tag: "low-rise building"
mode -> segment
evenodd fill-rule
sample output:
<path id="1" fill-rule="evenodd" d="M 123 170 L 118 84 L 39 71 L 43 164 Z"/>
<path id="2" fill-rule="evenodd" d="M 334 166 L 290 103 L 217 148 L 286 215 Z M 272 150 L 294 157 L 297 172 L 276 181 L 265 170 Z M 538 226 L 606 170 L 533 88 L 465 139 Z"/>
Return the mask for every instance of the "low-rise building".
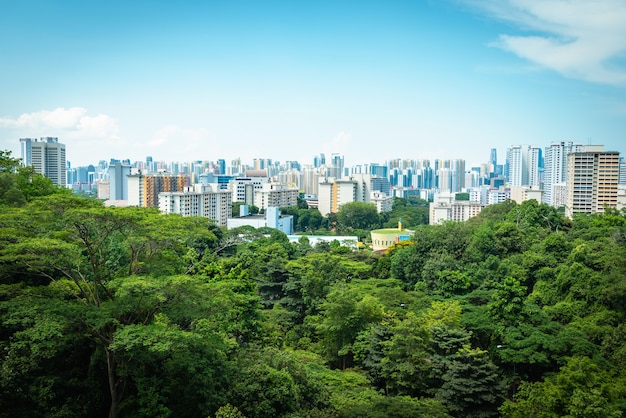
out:
<path id="1" fill-rule="evenodd" d="M 392 210 L 393 206 L 393 198 L 385 193 L 377 191 L 371 192 L 370 202 L 375 204 L 377 209 L 378 213 L 388 212 Z"/>
<path id="2" fill-rule="evenodd" d="M 414 231 L 403 229 L 399 226 L 398 228 L 392 228 L 373 230 L 370 232 L 372 245 L 372 250 L 377 252 L 386 250 L 392 246 L 400 242 L 410 240 L 413 235 Z"/>
<path id="3" fill-rule="evenodd" d="M 445 221 L 465 221 L 479 214 L 486 205 L 480 203 L 475 201 L 457 201 L 453 193 L 443 192 L 437 195 L 436 194 L 434 201 L 430 203 L 430 208 L 429 224 L 433 225 L 441 223 Z"/>
<path id="4" fill-rule="evenodd" d="M 252 215 L 248 215 L 244 208 L 239 208 L 244 210 L 243 215 L 235 218 L 231 217 L 227 219 L 226 225 L 228 229 L 232 229 L 243 226 L 251 226 L 255 228 L 268 227 L 276 229 L 288 235 L 293 233 L 293 216 L 289 215 L 281 215 L 278 207 L 270 207 L 265 210 L 265 214 Z"/>

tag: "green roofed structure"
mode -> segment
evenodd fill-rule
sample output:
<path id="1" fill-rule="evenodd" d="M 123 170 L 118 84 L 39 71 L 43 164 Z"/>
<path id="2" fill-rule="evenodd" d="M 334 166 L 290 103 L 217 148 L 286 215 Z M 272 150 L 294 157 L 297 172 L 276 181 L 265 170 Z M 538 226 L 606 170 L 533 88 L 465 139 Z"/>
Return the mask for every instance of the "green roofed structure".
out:
<path id="1" fill-rule="evenodd" d="M 414 231 L 405 229 L 402 228 L 402 219 L 400 219 L 397 228 L 391 228 L 372 230 L 371 233 L 372 251 L 384 251 L 396 243 L 403 241 L 410 240 L 413 235 Z"/>

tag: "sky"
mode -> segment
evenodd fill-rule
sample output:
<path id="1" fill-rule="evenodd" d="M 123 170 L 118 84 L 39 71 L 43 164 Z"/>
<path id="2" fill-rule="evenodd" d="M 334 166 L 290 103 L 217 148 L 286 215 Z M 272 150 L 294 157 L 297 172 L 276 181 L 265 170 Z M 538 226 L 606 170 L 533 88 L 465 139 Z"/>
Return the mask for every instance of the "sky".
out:
<path id="1" fill-rule="evenodd" d="M 498 149 L 498 163 L 504 163 L 506 149 L 513 145 L 546 146 L 555 141 L 573 141 L 585 144 L 604 144 L 606 150 L 626 152 L 626 3 L 622 0 L 471 0 L 350 1 L 334 0 L 280 1 L 0 0 L 0 148 L 20 157 L 19 138 L 53 136 L 66 145 L 67 159 L 74 167 L 114 159 L 173 161 L 239 159 L 249 165 L 254 157 L 311 164 L 316 154 L 344 154 L 346 165 L 383 162 L 392 159 L 465 159 L 469 166 L 488 161 L 491 147 Z"/>

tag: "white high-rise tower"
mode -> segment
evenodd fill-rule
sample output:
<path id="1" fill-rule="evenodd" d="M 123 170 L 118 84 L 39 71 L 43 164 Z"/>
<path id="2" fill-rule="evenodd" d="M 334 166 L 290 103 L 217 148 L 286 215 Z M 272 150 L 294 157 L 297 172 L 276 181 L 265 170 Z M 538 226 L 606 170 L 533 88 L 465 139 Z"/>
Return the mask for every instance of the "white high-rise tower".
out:
<path id="1" fill-rule="evenodd" d="M 51 179 L 53 183 L 65 187 L 66 183 L 66 172 L 67 168 L 66 163 L 66 154 L 65 145 L 58 142 L 58 138 L 54 137 L 44 137 L 39 139 L 33 138 L 20 138 L 21 146 L 22 160 L 23 166 L 33 166 L 36 172 L 41 174 Z"/>
<path id="2" fill-rule="evenodd" d="M 566 179 L 568 158 L 566 157 L 569 153 L 582 151 L 583 145 L 569 141 L 567 142 L 554 142 L 549 146 L 545 148 L 544 186 L 544 202 L 555 207 L 558 207 L 566 203 L 555 198 L 554 189 L 556 185 L 564 183 Z"/>
<path id="3" fill-rule="evenodd" d="M 535 186 L 539 185 L 540 176 L 539 171 L 541 155 L 539 148 L 533 147 L 526 145 L 517 145 L 507 149 L 508 175 L 509 186 Z"/>

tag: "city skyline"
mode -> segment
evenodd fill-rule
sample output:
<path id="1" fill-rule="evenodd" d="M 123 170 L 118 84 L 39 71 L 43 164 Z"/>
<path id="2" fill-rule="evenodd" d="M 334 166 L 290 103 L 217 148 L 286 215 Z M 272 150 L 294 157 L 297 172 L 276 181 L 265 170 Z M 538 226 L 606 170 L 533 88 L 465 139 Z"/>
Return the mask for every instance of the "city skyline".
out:
<path id="1" fill-rule="evenodd" d="M 93 164 L 103 158 L 142 160 L 149 155 L 158 161 L 225 160 L 240 158 L 245 164 L 256 157 L 307 163 L 318 153 L 346 155 L 346 166 L 396 159 L 465 159 L 469 167 L 488 161 L 490 148 L 497 148 L 499 164 L 503 164 L 507 148 L 517 144 L 544 147 L 563 141 L 604 145 L 606 150 L 624 152 L 626 125 L 626 66 L 622 58 L 626 47 L 626 4 L 612 1 L 529 1 L 525 2 L 454 0 L 437 2 L 322 2 L 308 3 L 268 2 L 187 2 L 183 4 L 147 4 L 114 1 L 97 5 L 74 1 L 21 1 L 4 5 L 0 20 L 0 53 L 7 64 L 0 71 L 0 147 L 19 157 L 19 137 L 56 137 L 67 146 L 67 159 L 74 166 Z"/>

